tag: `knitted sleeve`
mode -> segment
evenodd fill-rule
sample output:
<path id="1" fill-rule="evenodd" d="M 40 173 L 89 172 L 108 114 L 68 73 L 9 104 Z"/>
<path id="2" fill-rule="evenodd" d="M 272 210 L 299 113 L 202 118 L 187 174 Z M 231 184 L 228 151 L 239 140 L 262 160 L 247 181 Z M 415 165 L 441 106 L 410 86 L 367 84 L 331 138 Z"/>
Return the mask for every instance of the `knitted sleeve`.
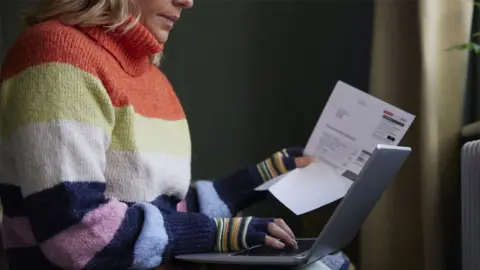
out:
<path id="1" fill-rule="evenodd" d="M 154 268 L 178 254 L 201 252 L 213 250 L 215 244 L 216 226 L 215 221 L 205 215 L 197 213 L 167 213 L 149 203 L 139 203 L 129 206 L 114 198 L 105 196 L 106 184 L 104 173 L 106 165 L 106 152 L 109 146 L 115 118 L 115 110 L 100 80 L 91 74 L 72 65 L 51 61 L 28 68 L 16 75 L 3 81 L 0 94 L 1 144 L 14 156 L 11 165 L 15 170 L 9 185 L 20 190 L 20 200 L 15 211 L 9 213 L 8 220 L 26 229 L 25 236 L 32 235 L 29 245 L 36 244 L 49 261 L 63 269 L 149 269 Z M 22 243 L 17 243 L 16 248 L 21 247 Z"/>
<path id="2" fill-rule="evenodd" d="M 269 193 L 265 191 L 260 192 L 254 190 L 256 187 L 269 180 L 282 175 L 296 168 L 296 158 L 303 156 L 303 148 L 296 147 L 281 150 L 275 153 L 270 157 L 255 165 L 238 170 L 227 177 L 219 179 L 215 181 L 197 181 L 195 187 L 190 189 L 187 195 L 185 206 L 186 205 L 188 211 L 199 211 L 213 218 L 235 216 L 240 211 L 261 200 L 265 199 Z"/>
<path id="3" fill-rule="evenodd" d="M 231 217 L 235 216 L 240 212 L 254 203 L 263 200 L 269 193 L 264 191 L 261 192 L 253 190 L 263 182 L 257 178 L 250 172 L 251 168 L 247 168 L 238 171 L 228 177 L 219 179 L 212 181 L 202 180 L 196 181 L 194 187 L 190 188 L 186 198 L 186 204 L 188 212 L 200 212 L 212 218 L 227 217 Z"/>

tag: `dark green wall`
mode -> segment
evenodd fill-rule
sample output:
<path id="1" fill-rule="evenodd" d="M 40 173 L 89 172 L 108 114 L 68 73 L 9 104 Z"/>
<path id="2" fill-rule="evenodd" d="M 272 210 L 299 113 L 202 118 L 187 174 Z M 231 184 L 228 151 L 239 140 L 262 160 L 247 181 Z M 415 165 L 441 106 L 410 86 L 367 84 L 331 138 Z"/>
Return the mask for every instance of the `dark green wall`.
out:
<path id="1" fill-rule="evenodd" d="M 221 176 L 247 164 L 260 160 L 282 147 L 305 144 L 336 81 L 340 79 L 366 90 L 368 86 L 371 36 L 372 32 L 372 1 L 269 1 L 254 1 L 198 0 L 192 10 L 184 11 L 183 17 L 176 26 L 166 47 L 163 69 L 171 80 L 185 108 L 190 122 L 193 142 L 193 178 L 211 178 Z"/>

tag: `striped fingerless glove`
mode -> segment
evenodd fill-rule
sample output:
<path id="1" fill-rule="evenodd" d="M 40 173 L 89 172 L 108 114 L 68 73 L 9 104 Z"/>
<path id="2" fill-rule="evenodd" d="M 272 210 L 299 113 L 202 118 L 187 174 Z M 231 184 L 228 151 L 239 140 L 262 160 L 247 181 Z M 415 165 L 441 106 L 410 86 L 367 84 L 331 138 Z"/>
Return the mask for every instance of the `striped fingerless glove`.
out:
<path id="1" fill-rule="evenodd" d="M 274 222 L 273 218 L 238 217 L 234 218 L 215 218 L 217 233 L 215 248 L 215 252 L 230 252 L 239 251 L 257 245 L 263 245 L 265 241 L 265 237 L 268 232 L 268 224 Z"/>
<path id="2" fill-rule="evenodd" d="M 302 157 L 304 153 L 304 148 L 287 148 L 273 154 L 271 157 L 257 164 L 256 168 L 261 177 L 263 181 L 267 181 L 293 170 L 297 168 L 295 161 L 295 157 Z"/>

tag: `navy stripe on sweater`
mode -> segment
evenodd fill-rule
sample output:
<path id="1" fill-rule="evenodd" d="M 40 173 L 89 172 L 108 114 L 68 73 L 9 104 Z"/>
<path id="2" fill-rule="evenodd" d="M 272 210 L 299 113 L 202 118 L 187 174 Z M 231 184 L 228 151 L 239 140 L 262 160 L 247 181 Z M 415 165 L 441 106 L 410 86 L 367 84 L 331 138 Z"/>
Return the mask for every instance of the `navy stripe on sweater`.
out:
<path id="1" fill-rule="evenodd" d="M 141 229 L 139 226 L 143 225 L 144 213 L 132 207 L 130 207 L 127 211 L 126 215 L 119 229 L 109 244 L 99 253 L 92 259 L 86 267 L 86 269 L 121 269 L 126 266 L 131 267 L 133 262 L 133 252 L 136 241 Z M 111 258 L 117 258 L 114 260 Z"/>
<path id="2" fill-rule="evenodd" d="M 52 188 L 31 195 L 25 198 L 25 204 L 28 210 L 31 225 L 34 234 L 38 242 L 42 242 L 71 226 L 79 223 L 87 213 L 103 204 L 107 202 L 104 194 L 106 187 L 105 183 L 97 182 L 63 182 Z"/>
<path id="3" fill-rule="evenodd" d="M 8 249 L 5 251 L 9 262 L 9 270 L 24 270 L 35 269 L 56 270 L 60 270 L 62 269 L 53 264 L 46 258 L 42 252 L 39 247 L 31 247 L 29 248 L 22 248 Z"/>
<path id="4" fill-rule="evenodd" d="M 163 195 L 161 195 L 157 197 L 152 201 L 150 203 L 158 208 L 159 210 L 167 212 L 176 212 L 176 208 L 177 204 L 181 201 L 179 199 L 173 196 Z"/>
<path id="5" fill-rule="evenodd" d="M 5 184 L 0 184 L 0 195 L 1 201 L 3 208 L 3 214 L 9 217 L 13 217 L 24 216 L 26 215 L 25 203 L 23 199 L 21 188 L 16 186 Z"/>
<path id="6" fill-rule="evenodd" d="M 220 198 L 229 208 L 231 213 L 234 215 L 255 203 L 264 200 L 269 192 L 260 192 L 253 190 L 258 186 L 264 182 L 255 167 L 250 167 L 252 168 L 239 170 L 230 176 L 213 182 L 213 185 Z"/>
<path id="7" fill-rule="evenodd" d="M 189 187 L 186 197 L 187 210 L 190 212 L 199 212 L 200 210 L 198 197 L 197 192 L 193 187 Z"/>

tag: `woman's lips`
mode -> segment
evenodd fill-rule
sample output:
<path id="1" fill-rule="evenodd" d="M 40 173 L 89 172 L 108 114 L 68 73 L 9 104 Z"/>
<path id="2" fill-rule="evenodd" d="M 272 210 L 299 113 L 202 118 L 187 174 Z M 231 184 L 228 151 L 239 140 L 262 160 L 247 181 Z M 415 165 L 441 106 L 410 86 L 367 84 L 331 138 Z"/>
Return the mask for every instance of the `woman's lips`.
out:
<path id="1" fill-rule="evenodd" d="M 179 16 L 169 15 L 158 14 L 157 17 L 158 17 L 165 21 L 168 25 L 173 26 L 173 25 L 179 18 Z"/>

